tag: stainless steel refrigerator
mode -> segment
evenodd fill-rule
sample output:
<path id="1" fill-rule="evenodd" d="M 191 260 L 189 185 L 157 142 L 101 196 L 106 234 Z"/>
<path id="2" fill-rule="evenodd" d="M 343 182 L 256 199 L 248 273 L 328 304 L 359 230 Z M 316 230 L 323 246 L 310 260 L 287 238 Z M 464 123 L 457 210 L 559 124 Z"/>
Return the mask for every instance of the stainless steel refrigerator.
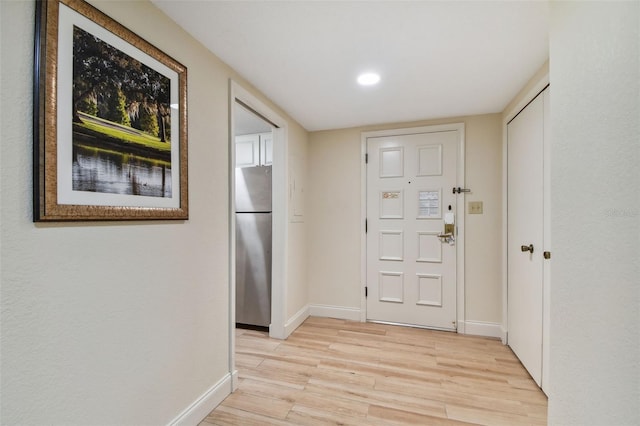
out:
<path id="1" fill-rule="evenodd" d="M 236 325 L 241 326 L 249 326 L 268 327 L 271 321 L 271 282 L 272 260 L 272 191 L 271 166 L 257 166 L 259 167 L 236 168 L 236 273 Z"/>

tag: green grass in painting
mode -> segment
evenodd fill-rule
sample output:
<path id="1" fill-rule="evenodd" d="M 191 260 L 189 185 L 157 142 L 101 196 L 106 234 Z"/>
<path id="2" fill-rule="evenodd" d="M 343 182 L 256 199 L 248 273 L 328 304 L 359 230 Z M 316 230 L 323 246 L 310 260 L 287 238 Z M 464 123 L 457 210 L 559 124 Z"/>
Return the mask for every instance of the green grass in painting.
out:
<path id="1" fill-rule="evenodd" d="M 84 123 L 74 123 L 74 128 L 86 129 L 90 132 L 96 132 L 104 135 L 109 138 L 117 140 L 122 143 L 127 144 L 131 144 L 152 149 L 163 152 L 171 152 L 171 142 L 162 142 L 159 138 L 154 137 L 136 129 L 108 121 L 97 117 L 89 116 L 79 112 L 80 117 L 85 119 Z M 92 121 L 85 120 L 89 117 Z"/>

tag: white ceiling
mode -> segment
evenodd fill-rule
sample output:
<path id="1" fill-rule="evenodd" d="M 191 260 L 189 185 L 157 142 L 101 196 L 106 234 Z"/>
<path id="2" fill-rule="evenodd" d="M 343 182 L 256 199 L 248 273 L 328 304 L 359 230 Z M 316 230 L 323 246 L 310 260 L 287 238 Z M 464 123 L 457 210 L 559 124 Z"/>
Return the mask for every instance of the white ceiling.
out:
<path id="1" fill-rule="evenodd" d="M 272 125 L 238 103 L 234 103 L 234 135 L 242 135 L 272 132 Z"/>
<path id="2" fill-rule="evenodd" d="M 548 3 L 543 1 L 251 1 L 152 0 L 158 7 L 277 104 L 309 131 L 486 113 L 500 112 L 548 58 Z M 370 70 L 380 72 L 382 79 L 377 87 L 359 87 L 355 81 L 358 74 Z"/>

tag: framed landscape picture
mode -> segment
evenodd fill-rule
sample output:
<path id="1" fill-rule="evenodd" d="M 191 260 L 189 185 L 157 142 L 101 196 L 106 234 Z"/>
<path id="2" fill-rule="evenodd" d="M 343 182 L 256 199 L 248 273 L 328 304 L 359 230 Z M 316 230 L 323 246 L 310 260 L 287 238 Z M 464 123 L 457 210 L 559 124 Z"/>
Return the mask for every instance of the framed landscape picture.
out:
<path id="1" fill-rule="evenodd" d="M 187 116 L 187 71 L 184 66 L 98 10 L 81 0 L 37 1 L 35 61 L 34 66 L 34 221 L 188 219 Z"/>

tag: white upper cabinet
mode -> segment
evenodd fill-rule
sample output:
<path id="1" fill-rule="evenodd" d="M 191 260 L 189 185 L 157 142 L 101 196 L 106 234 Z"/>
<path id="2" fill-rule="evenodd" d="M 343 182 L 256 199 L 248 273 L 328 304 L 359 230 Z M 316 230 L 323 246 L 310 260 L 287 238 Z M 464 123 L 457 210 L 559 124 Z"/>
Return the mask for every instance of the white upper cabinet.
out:
<path id="1" fill-rule="evenodd" d="M 246 167 L 265 166 L 272 165 L 273 159 L 273 137 L 271 132 L 266 133 L 236 136 L 235 148 L 236 167 Z"/>
<path id="2" fill-rule="evenodd" d="M 236 167 L 251 167 L 259 165 L 260 161 L 259 139 L 259 135 L 245 135 L 236 137 L 235 150 Z"/>
<path id="3" fill-rule="evenodd" d="M 259 134 L 260 144 L 260 151 L 261 165 L 267 166 L 272 165 L 273 161 L 273 136 L 271 132 L 267 133 Z"/>

